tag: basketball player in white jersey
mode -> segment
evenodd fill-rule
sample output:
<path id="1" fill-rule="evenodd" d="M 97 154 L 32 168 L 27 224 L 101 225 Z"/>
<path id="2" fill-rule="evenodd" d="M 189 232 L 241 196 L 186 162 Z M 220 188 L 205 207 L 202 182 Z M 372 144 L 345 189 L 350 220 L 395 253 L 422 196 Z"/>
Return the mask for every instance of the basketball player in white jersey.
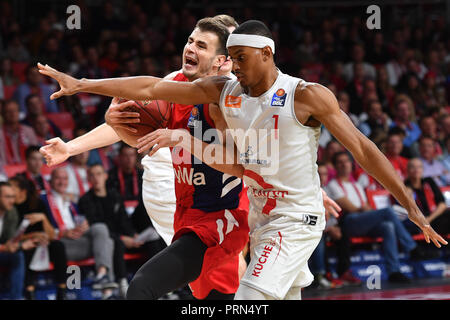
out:
<path id="1" fill-rule="evenodd" d="M 221 107 L 214 115 L 216 121 L 223 120 L 230 129 L 244 129 L 245 135 L 250 135 L 253 130 L 263 128 L 275 129 L 276 135 L 266 135 L 267 140 L 279 139 L 279 170 L 274 174 L 267 174 L 264 165 L 268 162 L 261 158 L 257 145 L 248 147 L 236 140 L 243 164 L 208 162 L 212 167 L 235 176 L 242 176 L 250 187 L 249 196 L 251 203 L 251 262 L 236 295 L 236 299 L 285 299 L 300 298 L 300 289 L 311 282 L 312 278 L 307 266 L 307 260 L 319 241 L 324 224 L 322 198 L 316 164 L 319 130 L 321 123 L 351 152 L 360 165 L 394 195 L 399 202 L 408 212 L 408 216 L 423 232 L 427 243 L 433 242 L 437 247 L 448 243 L 433 230 L 396 174 L 394 168 L 372 142 L 359 132 L 345 114 L 341 111 L 333 94 L 325 87 L 283 74 L 276 68 L 273 57 L 275 46 L 270 32 L 261 21 L 246 21 L 230 35 L 227 45 L 237 80 L 220 77 L 208 77 L 189 83 L 178 83 L 153 77 L 140 77 L 94 80 L 78 80 L 63 74 L 47 66 L 39 66 L 41 73 L 53 77 L 59 82 L 61 89 L 52 95 L 51 99 L 80 92 L 88 92 L 110 96 L 119 96 L 129 99 L 155 99 L 170 100 L 185 104 L 195 104 L 213 102 Z M 191 147 L 194 138 L 181 130 L 177 130 L 178 140 L 167 130 L 158 130 L 145 136 L 139 145 L 141 152 L 152 148 L 151 155 L 162 147 L 180 145 L 187 148 L 207 164 L 208 160 Z M 216 150 L 217 154 L 227 151 Z"/>

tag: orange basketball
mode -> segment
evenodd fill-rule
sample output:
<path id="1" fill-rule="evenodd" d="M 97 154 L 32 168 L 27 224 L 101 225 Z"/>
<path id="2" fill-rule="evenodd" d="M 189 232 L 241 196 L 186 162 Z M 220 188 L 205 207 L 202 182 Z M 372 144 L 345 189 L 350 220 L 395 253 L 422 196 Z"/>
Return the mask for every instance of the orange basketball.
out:
<path id="1" fill-rule="evenodd" d="M 115 131 L 124 142 L 133 147 L 137 146 L 137 139 L 144 136 L 149 133 L 158 129 L 167 127 L 171 112 L 171 107 L 169 102 L 158 100 L 153 100 L 149 101 L 134 101 L 135 103 L 131 106 L 127 107 L 124 111 L 137 112 L 140 114 L 140 123 L 127 124 L 136 129 L 136 134 L 121 128 L 114 128 Z"/>

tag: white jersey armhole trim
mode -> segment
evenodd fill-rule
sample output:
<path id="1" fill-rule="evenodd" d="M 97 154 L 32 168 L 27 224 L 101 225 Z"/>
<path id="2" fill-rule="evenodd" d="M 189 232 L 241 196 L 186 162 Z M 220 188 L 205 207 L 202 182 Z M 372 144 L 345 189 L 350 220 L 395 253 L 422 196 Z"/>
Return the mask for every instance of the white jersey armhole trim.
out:
<path id="1" fill-rule="evenodd" d="M 229 79 L 231 80 L 227 80 L 224 85 L 221 92 L 219 102 L 219 107 L 222 112 L 224 112 L 224 110 L 223 105 L 225 101 L 224 92 L 226 92 L 227 91 L 229 86 L 230 86 L 230 82 L 234 82 L 236 80 Z"/>
<path id="2" fill-rule="evenodd" d="M 299 79 L 294 89 L 293 91 L 292 89 L 292 105 L 291 109 L 292 115 L 296 122 L 299 126 L 306 129 L 310 129 L 314 130 L 316 129 L 320 129 L 321 126 L 317 127 L 312 127 L 304 125 L 300 122 L 296 116 L 295 111 L 295 93 L 298 86 L 302 80 L 303 79 Z M 302 85 L 301 90 L 304 90 L 307 86 L 312 85 L 316 85 L 316 83 L 308 83 L 305 81 Z"/>

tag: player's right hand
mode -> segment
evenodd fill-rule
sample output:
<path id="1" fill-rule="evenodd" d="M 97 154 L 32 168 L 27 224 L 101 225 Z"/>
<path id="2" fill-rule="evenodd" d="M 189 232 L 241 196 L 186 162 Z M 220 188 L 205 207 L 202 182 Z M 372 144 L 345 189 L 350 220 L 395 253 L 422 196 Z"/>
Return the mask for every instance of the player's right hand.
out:
<path id="1" fill-rule="evenodd" d="M 67 160 L 70 156 L 69 149 L 66 143 L 58 137 L 47 140 L 46 143 L 48 145 L 41 147 L 39 151 L 44 157 L 48 166 L 52 166 L 57 165 Z"/>
<path id="2" fill-rule="evenodd" d="M 129 100 L 124 102 L 120 102 L 120 98 L 114 97 L 105 115 L 105 120 L 107 124 L 113 128 L 121 128 L 136 134 L 137 130 L 127 124 L 138 123 L 140 122 L 140 113 L 136 112 L 125 111 L 126 108 L 131 106 L 135 104 L 135 101 Z"/>
<path id="3" fill-rule="evenodd" d="M 39 63 L 37 65 L 40 73 L 44 75 L 48 76 L 54 79 L 58 82 L 60 86 L 60 90 L 54 93 L 50 97 L 50 99 L 53 100 L 65 95 L 72 95 L 77 93 L 77 89 L 79 85 L 79 80 L 61 72 L 60 72 L 46 64 L 45 66 Z"/>

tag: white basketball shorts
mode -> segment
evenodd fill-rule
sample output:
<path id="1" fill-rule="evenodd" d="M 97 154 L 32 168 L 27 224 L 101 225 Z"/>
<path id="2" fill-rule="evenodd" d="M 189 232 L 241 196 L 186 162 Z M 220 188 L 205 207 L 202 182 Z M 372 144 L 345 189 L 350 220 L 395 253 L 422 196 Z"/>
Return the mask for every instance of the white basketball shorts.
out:
<path id="1" fill-rule="evenodd" d="M 144 178 L 142 188 L 144 205 L 154 227 L 158 233 L 163 239 L 168 246 L 170 244 L 174 235 L 173 223 L 174 221 L 174 215 L 176 208 L 176 200 L 173 180 L 148 180 Z"/>
<path id="2" fill-rule="evenodd" d="M 324 225 L 324 215 L 308 214 L 309 218 L 301 220 L 285 215 L 276 215 L 268 217 L 265 223 L 259 223 L 251 227 L 250 240 L 250 250 L 251 260 L 243 277 L 240 282 L 277 299 L 284 299 L 291 288 L 306 287 L 310 285 L 314 278 L 309 269 L 307 262 L 321 239 Z"/>

